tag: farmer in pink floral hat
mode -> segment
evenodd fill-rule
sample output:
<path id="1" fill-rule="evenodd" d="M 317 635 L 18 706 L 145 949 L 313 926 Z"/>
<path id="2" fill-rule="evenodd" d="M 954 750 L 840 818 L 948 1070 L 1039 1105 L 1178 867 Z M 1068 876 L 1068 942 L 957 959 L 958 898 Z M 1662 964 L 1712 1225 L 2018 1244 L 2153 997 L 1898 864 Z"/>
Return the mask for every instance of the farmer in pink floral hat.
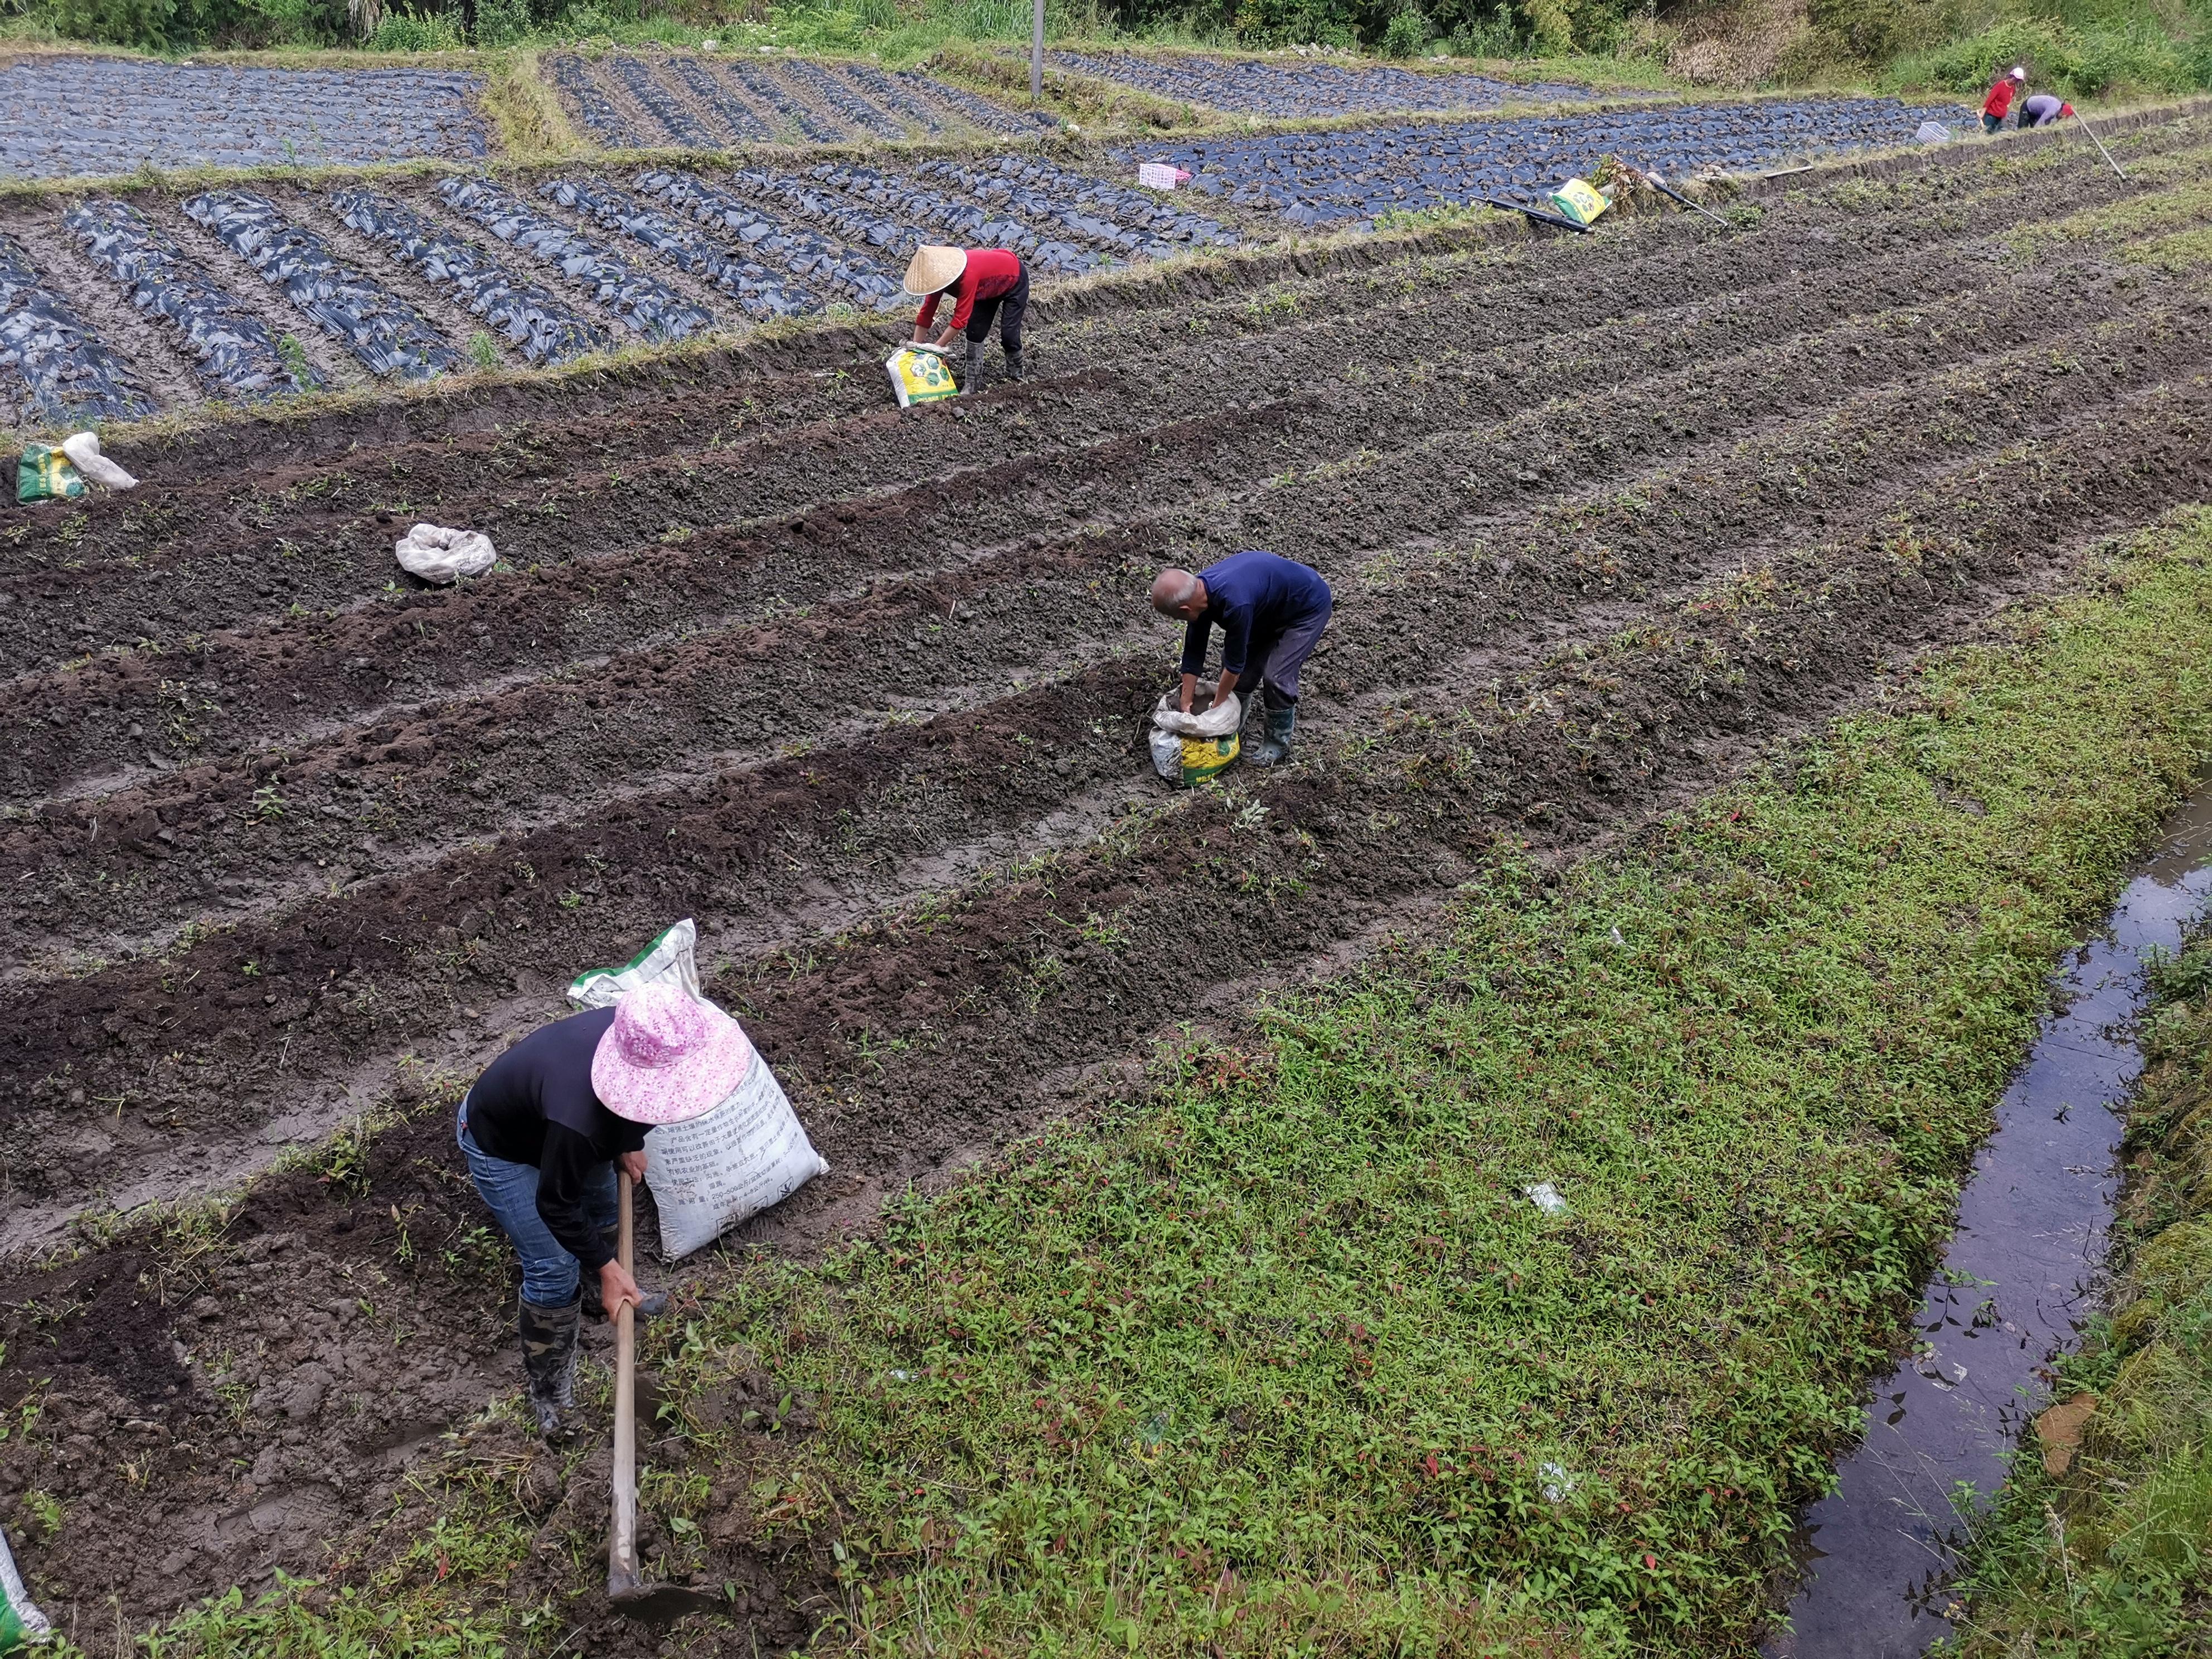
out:
<path id="1" fill-rule="evenodd" d="M 582 1313 L 611 1318 L 626 1301 L 650 1315 L 665 1300 L 645 1296 L 615 1257 L 616 1168 L 642 1180 L 646 1129 L 698 1117 L 727 1097 L 744 1076 L 751 1049 L 737 1021 L 675 985 L 653 985 L 635 990 L 611 1008 L 588 1011 L 547 1024 L 516 1042 L 483 1073 L 461 1103 L 457 1136 L 476 1187 L 521 1258 L 522 1277 L 518 1319 L 530 1396 L 541 1431 L 549 1439 L 564 1432 L 563 1413 L 572 1408 L 578 1335 Z"/>

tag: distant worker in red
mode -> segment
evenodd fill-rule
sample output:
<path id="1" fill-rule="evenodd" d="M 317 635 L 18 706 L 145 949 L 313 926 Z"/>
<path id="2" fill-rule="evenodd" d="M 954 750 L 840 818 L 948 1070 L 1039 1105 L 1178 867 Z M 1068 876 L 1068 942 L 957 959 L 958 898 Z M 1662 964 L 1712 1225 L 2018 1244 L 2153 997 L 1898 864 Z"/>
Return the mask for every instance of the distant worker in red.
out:
<path id="1" fill-rule="evenodd" d="M 2071 105 L 2050 94 L 2038 94 L 2027 99 L 2022 106 L 2020 120 L 2021 126 L 2041 128 L 2075 113 Z"/>
<path id="2" fill-rule="evenodd" d="M 2027 74 L 2024 66 L 2015 65 L 1996 81 L 1986 97 L 1982 115 L 1982 125 L 1985 133 L 1993 134 L 2000 131 L 2011 109 L 2014 100 L 2027 81 Z"/>
<path id="3" fill-rule="evenodd" d="M 903 280 L 907 293 L 924 297 L 912 337 L 916 343 L 932 343 L 941 349 L 963 331 L 967 340 L 964 373 L 959 377 L 963 392 L 978 391 L 985 382 L 982 368 L 983 348 L 994 319 L 998 320 L 1009 379 L 1018 382 L 1023 378 L 1022 327 L 1029 299 L 1029 274 L 1023 261 L 1011 251 L 924 246 L 915 253 Z M 953 301 L 952 312 L 933 342 L 930 332 L 942 300 Z"/>

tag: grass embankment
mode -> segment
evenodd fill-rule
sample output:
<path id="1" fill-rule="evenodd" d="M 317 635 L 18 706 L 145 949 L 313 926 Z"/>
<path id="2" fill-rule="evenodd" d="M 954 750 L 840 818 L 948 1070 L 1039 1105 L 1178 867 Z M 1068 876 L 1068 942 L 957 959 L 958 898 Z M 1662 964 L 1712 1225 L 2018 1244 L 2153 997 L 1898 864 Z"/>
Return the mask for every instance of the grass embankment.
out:
<path id="1" fill-rule="evenodd" d="M 2082 1350 L 2063 1361 L 2052 1395 L 2059 1402 L 2016 1463 L 2004 1492 L 1977 1539 L 1961 1589 L 1969 1600 L 1961 1638 L 1944 1650 L 1968 1659 L 2031 1653 L 2064 1659 L 2200 1652 L 2212 1635 L 2212 938 L 2201 933 L 2177 957 L 2151 965 L 2152 1009 L 2142 1029 L 2147 1067 L 2129 1109 L 2124 1152 L 2131 1182 L 2115 1226 L 2113 1313 L 2093 1323 Z"/>
<path id="2" fill-rule="evenodd" d="M 1618 851 L 1547 876 L 1510 850 L 1455 905 L 1444 943 L 1387 949 L 1358 975 L 1279 1002 L 1242 1046 L 1186 1045 L 1143 1104 L 1024 1141 L 938 1197 L 899 1205 L 880 1237 L 823 1264 L 738 1267 L 656 1346 L 670 1400 L 696 1426 L 690 1457 L 646 1481 L 658 1573 L 698 1568 L 708 1538 L 797 1551 L 846 1581 L 823 1639 L 885 1653 L 1701 1652 L 1747 1649 L 1800 1503 L 1824 1489 L 1865 1377 L 1894 1352 L 1994 1100 L 2031 1031 L 2052 964 L 2212 746 L 2212 512 L 2144 534 L 2071 595 L 2014 613 L 1992 641 L 1932 659 L 1876 708 Z M 441 1651 L 507 1634 L 522 1652 L 551 1648 L 563 1623 L 511 1579 L 532 1545 L 507 1474 L 464 1444 L 449 1466 L 434 1540 L 383 1540 L 371 1592 L 392 1650 Z M 365 1609 L 285 1595 L 262 1613 L 178 1626 L 176 1654 L 306 1654 Z M 1762 617 L 1754 579 L 1715 594 L 1748 641 Z M 588 1528 L 572 1540 L 580 1584 L 591 1576 Z M 1548 1182 L 1567 1208 L 1547 1213 L 1526 1190 Z"/>

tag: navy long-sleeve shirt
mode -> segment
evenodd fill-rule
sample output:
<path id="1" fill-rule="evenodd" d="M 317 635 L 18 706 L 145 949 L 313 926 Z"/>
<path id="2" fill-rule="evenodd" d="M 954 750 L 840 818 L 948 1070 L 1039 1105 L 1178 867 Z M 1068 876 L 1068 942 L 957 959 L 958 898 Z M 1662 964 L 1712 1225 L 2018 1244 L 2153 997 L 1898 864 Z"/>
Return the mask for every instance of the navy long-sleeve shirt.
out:
<path id="1" fill-rule="evenodd" d="M 1206 611 L 1188 623 L 1181 672 L 1194 676 L 1202 671 L 1212 626 L 1219 625 L 1224 632 L 1222 670 L 1245 678 L 1248 668 L 1265 665 L 1250 662 L 1252 641 L 1272 642 L 1294 624 L 1327 613 L 1334 604 L 1330 588 L 1312 568 L 1268 551 L 1248 550 L 1234 554 L 1198 573 L 1208 593 Z"/>
<path id="2" fill-rule="evenodd" d="M 593 1170 L 621 1153 L 642 1150 L 647 1127 L 617 1116 L 598 1098 L 591 1082 L 591 1064 L 599 1040 L 614 1021 L 612 1007 L 586 1011 L 547 1024 L 518 1041 L 489 1066 L 467 1094 L 468 1133 L 481 1150 L 495 1158 L 535 1166 L 539 1173 L 536 1204 L 539 1214 L 556 1240 L 588 1273 L 599 1270 L 616 1254 L 586 1212 L 585 1183 Z"/>

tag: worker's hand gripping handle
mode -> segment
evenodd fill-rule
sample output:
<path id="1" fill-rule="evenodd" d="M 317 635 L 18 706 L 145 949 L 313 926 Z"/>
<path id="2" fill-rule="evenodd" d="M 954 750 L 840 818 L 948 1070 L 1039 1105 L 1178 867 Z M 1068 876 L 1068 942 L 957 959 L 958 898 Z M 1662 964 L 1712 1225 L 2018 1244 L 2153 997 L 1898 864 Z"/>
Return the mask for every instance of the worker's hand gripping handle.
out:
<path id="1" fill-rule="evenodd" d="M 617 1371 L 614 1408 L 612 1507 L 609 1552 L 608 1592 L 611 1598 L 636 1594 L 642 1587 L 636 1548 L 636 1472 L 635 1370 L 635 1307 L 625 1299 L 617 1313 Z M 619 1175 L 619 1227 L 618 1259 L 625 1273 L 633 1273 L 633 1182 L 626 1172 Z"/>

